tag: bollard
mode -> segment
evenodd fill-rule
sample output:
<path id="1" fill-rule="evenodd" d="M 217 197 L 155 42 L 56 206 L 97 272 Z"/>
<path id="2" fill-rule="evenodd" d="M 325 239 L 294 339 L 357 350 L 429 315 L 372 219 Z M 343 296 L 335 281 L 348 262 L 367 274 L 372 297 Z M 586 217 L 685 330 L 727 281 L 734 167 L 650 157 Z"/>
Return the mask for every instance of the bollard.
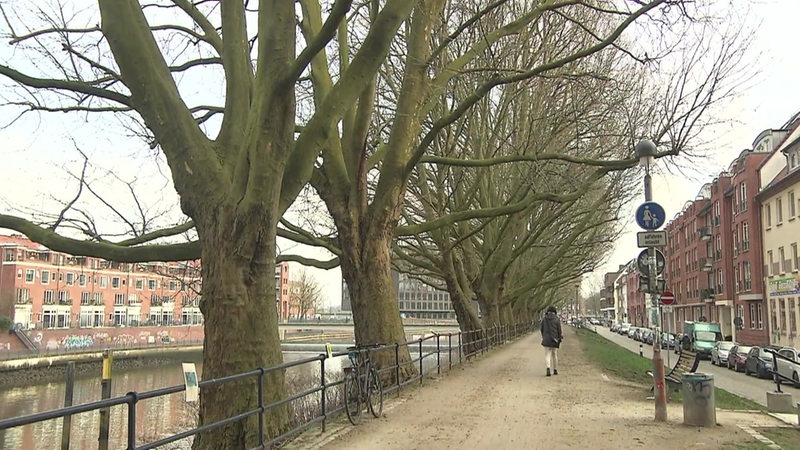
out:
<path id="1" fill-rule="evenodd" d="M 103 353 L 101 385 L 101 399 L 107 399 L 111 398 L 111 386 L 112 372 L 113 356 L 111 350 L 105 350 Z M 109 408 L 103 408 L 99 410 L 100 416 L 99 429 L 98 446 L 98 450 L 108 450 L 109 445 L 110 412 Z"/>
<path id="2" fill-rule="evenodd" d="M 639 345 L 639 356 L 642 357 L 643 357 L 643 346 L 641 342 Z"/>
<path id="3" fill-rule="evenodd" d="M 714 378 L 712 374 L 700 373 L 689 373 L 682 376 L 683 407 L 684 419 L 683 423 L 687 425 L 703 427 L 716 427 L 716 414 L 715 397 Z"/>

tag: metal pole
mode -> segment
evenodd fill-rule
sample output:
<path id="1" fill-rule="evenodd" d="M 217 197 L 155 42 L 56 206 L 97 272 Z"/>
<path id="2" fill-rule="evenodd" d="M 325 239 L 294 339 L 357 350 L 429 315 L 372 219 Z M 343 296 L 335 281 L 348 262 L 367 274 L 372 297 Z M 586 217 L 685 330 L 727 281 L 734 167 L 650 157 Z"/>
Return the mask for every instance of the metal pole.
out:
<path id="1" fill-rule="evenodd" d="M 66 383 L 64 407 L 72 406 L 73 401 L 75 366 L 75 361 L 68 361 L 66 369 Z M 63 450 L 69 450 L 71 427 L 71 415 L 67 415 L 63 417 L 62 425 L 61 448 Z"/>
<path id="2" fill-rule="evenodd" d="M 654 387 L 655 405 L 655 421 L 667 421 L 665 370 L 660 345 L 660 336 L 659 317 L 656 317 L 653 344 Z M 651 306 L 656 308 L 656 315 L 658 311 L 659 298 L 657 286 L 657 272 L 656 251 L 655 247 L 648 247 L 649 264 L 648 283 L 648 287 L 651 294 Z M 644 185 L 645 201 L 652 201 L 652 188 L 649 164 L 645 168 Z"/>
<path id="3" fill-rule="evenodd" d="M 103 353 L 101 386 L 101 399 L 109 399 L 111 395 L 112 366 L 113 358 L 111 350 L 105 350 Z M 100 421 L 99 425 L 98 450 L 108 450 L 109 445 L 110 412 L 109 408 L 102 408 L 100 411 Z"/>

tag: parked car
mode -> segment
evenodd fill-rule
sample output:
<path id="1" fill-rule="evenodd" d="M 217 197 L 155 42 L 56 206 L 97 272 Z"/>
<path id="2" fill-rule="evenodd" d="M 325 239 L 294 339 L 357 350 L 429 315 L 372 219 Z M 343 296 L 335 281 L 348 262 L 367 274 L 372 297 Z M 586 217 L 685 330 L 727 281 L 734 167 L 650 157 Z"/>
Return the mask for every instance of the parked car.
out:
<path id="1" fill-rule="evenodd" d="M 728 357 L 730 351 L 737 343 L 726 341 L 717 341 L 711 351 L 710 360 L 712 365 L 727 365 Z"/>
<path id="2" fill-rule="evenodd" d="M 784 381 L 787 379 L 791 379 L 795 387 L 800 387 L 800 354 L 796 348 L 790 347 L 784 347 L 777 352 L 791 361 L 789 361 L 779 358 L 777 360 L 776 372 L 785 378 Z"/>
<path id="3" fill-rule="evenodd" d="M 674 334 L 667 332 L 663 332 L 661 339 L 661 347 L 664 349 L 669 349 L 676 348 L 676 344 L 677 340 Z"/>
<path id="4" fill-rule="evenodd" d="M 772 376 L 773 362 L 773 355 L 764 350 L 771 347 L 765 347 L 753 346 L 748 353 L 745 363 L 745 374 L 749 375 L 753 373 L 760 378 L 769 378 Z"/>
<path id="5" fill-rule="evenodd" d="M 618 330 L 618 333 L 622 335 L 627 335 L 627 334 L 631 327 L 630 324 L 621 324 Z"/>
<path id="6" fill-rule="evenodd" d="M 651 330 L 648 329 L 643 332 L 643 342 L 649 345 L 653 345 L 655 338 L 655 333 Z"/>
<path id="7" fill-rule="evenodd" d="M 728 361 L 727 365 L 729 369 L 735 370 L 737 372 L 745 370 L 745 364 L 747 356 L 751 349 L 752 348 L 748 346 L 736 345 L 729 351 Z"/>

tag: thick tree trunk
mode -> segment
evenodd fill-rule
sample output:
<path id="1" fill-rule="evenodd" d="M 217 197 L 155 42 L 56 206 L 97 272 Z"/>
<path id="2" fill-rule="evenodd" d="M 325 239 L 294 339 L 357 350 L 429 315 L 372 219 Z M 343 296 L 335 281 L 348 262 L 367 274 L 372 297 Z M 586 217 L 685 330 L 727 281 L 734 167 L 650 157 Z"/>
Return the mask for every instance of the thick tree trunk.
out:
<path id="1" fill-rule="evenodd" d="M 220 208 L 209 212 L 196 224 L 202 246 L 203 280 L 201 306 L 205 321 L 205 331 L 202 378 L 207 380 L 246 372 L 279 364 L 282 360 L 278 329 L 274 276 L 276 227 L 265 217 L 235 217 L 234 208 Z M 200 423 L 207 425 L 259 407 L 257 376 L 241 381 L 224 383 L 203 389 L 200 394 Z M 236 450 L 257 447 L 260 443 L 260 427 L 257 414 L 249 419 L 237 422 L 198 436 L 193 445 L 194 450 Z M 264 376 L 264 403 L 269 404 L 286 397 L 283 371 L 276 371 Z M 289 420 L 286 407 L 279 407 L 265 414 L 264 428 L 265 438 L 278 435 L 285 430 Z"/>
<path id="2" fill-rule="evenodd" d="M 360 237 L 354 234 L 352 229 L 340 231 L 340 240 L 343 251 L 340 260 L 343 277 L 347 285 L 352 306 L 355 336 L 357 345 L 405 343 L 406 338 L 397 300 L 397 294 L 391 271 L 390 249 L 392 232 L 383 233 L 379 236 Z M 415 368 L 408 364 L 411 360 L 408 347 L 400 346 L 399 361 L 401 365 L 401 378 L 405 378 L 416 373 Z M 395 364 L 395 356 L 393 351 L 383 351 L 374 355 L 373 362 L 380 367 L 386 367 Z"/>

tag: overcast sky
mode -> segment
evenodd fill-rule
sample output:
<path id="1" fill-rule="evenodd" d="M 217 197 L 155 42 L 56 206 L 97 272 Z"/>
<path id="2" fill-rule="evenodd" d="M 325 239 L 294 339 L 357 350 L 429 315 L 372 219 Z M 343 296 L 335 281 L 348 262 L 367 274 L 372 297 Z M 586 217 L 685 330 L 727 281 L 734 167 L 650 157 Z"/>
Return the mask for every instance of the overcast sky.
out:
<path id="1" fill-rule="evenodd" d="M 128 123 L 109 117 L 51 114 L 40 115 L 30 114 L 0 130 L 0 211 L 15 213 L 17 208 L 28 207 L 33 210 L 58 211 L 59 204 L 55 199 L 68 200 L 79 186 L 70 173 L 80 173 L 81 159 L 76 146 L 88 155 L 92 164 L 88 175 L 105 197 L 114 199 L 122 211 L 135 211 L 136 205 L 125 183 L 132 183 L 140 197 L 151 205 L 148 216 L 171 211 L 162 221 L 178 218 L 177 198 L 161 158 L 156 152 L 147 150 L 127 127 Z M 800 106 L 800 90 L 796 82 L 800 69 L 800 61 L 795 55 L 795 46 L 800 40 L 800 32 L 795 23 L 800 14 L 800 0 L 755 0 L 750 21 L 762 23 L 755 37 L 753 55 L 758 55 L 759 74 L 750 87 L 724 111 L 717 111 L 718 119 L 727 124 L 710 131 L 703 139 L 714 141 L 714 147 L 702 164 L 694 163 L 680 174 L 654 177 L 654 199 L 663 205 L 669 219 L 678 213 L 685 202 L 694 198 L 701 186 L 730 164 L 742 149 L 750 147 L 753 140 L 763 129 L 780 127 Z M 587 276 L 583 285 L 584 294 L 597 285 L 602 274 L 633 258 L 637 253 L 633 215 L 636 204 L 631 204 L 628 213 L 630 226 L 619 241 L 605 264 L 595 273 Z M 341 275 L 338 269 L 326 271 L 307 269 L 324 286 L 323 291 L 328 304 L 339 305 L 341 296 Z M 220 79 L 202 83 L 183 83 L 182 91 L 187 95 L 204 97 L 218 95 L 223 92 Z M 110 229 L 125 231 L 124 225 L 90 196 L 84 206 Z M 19 59 L 13 46 L 3 43 L 0 47 L 0 61 L 12 61 L 15 67 L 31 67 Z M 279 249 L 325 259 L 330 255 L 280 242 Z M 14 121 L 17 111 L 0 106 L 0 126 Z M 0 77 L 0 88 L 7 92 L 8 81 Z M 113 169 L 113 177 L 107 169 Z"/>
<path id="2" fill-rule="evenodd" d="M 656 175 L 653 180 L 653 198 L 664 207 L 668 220 L 678 214 L 686 202 L 694 199 L 703 184 L 712 181 L 717 174 L 727 168 L 743 149 L 751 148 L 753 142 L 760 132 L 766 129 L 777 129 L 787 122 L 794 113 L 800 111 L 800 86 L 797 81 L 800 70 L 800 60 L 797 56 L 796 46 L 800 39 L 800 30 L 797 26 L 797 19 L 800 15 L 800 0 L 763 0 L 755 2 L 752 19 L 761 23 L 755 36 L 752 55 L 758 57 L 758 68 L 760 72 L 745 91 L 727 108 L 718 114 L 719 119 L 728 123 L 715 129 L 704 137 L 715 144 L 709 153 L 708 160 L 679 174 Z M 643 195 L 629 207 L 627 231 L 617 243 L 606 264 L 587 277 L 583 285 L 584 292 L 598 285 L 603 273 L 616 270 L 618 266 L 634 258 L 639 253 L 636 243 L 636 232 L 640 230 L 634 221 L 634 210 L 643 199 Z"/>

